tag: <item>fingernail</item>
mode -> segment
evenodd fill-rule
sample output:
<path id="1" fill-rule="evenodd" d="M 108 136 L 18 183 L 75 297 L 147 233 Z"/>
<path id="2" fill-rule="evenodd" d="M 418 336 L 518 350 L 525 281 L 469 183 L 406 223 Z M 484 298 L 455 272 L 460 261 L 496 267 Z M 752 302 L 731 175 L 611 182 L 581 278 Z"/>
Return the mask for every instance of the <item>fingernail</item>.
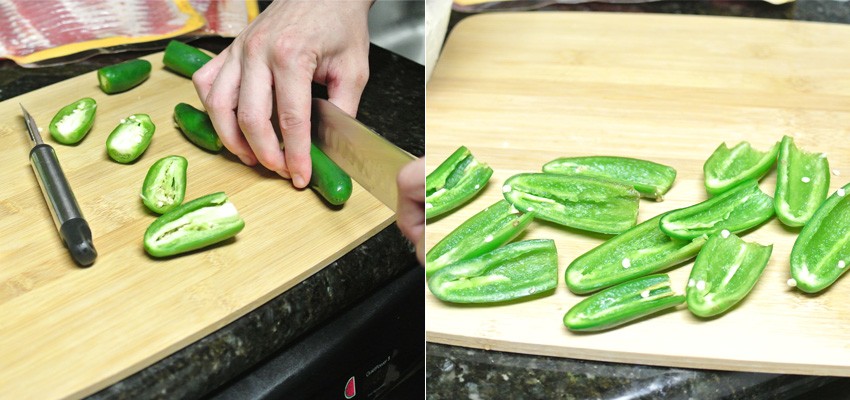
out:
<path id="1" fill-rule="evenodd" d="M 293 183 L 297 188 L 301 188 L 305 187 L 307 182 L 305 180 L 300 174 L 295 174 L 292 178 Z"/>

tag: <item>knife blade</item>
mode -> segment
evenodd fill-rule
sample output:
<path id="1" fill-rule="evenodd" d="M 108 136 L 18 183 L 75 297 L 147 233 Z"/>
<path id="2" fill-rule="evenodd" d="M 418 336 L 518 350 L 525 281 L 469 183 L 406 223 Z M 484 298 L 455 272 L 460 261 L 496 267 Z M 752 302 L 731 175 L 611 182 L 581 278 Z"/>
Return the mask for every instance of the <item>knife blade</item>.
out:
<path id="1" fill-rule="evenodd" d="M 403 166 L 416 158 L 392 143 L 326 100 L 314 98 L 312 103 L 311 126 L 314 144 L 371 194 L 393 211 L 397 211 L 398 192 L 396 178 Z"/>

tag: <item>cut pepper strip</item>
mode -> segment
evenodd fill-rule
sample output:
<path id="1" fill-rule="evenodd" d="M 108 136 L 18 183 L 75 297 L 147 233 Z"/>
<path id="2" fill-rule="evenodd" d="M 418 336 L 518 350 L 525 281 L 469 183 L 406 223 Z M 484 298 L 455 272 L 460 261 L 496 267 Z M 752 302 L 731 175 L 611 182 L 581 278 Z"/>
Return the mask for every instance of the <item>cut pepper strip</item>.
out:
<path id="1" fill-rule="evenodd" d="M 191 201 L 177 207 L 156 219 L 147 229 L 144 235 L 144 248 L 151 255 L 155 257 L 164 257 L 179 254 L 206 247 L 234 236 L 244 228 L 244 222 L 235 207 L 223 192 L 217 192 Z"/>
<path id="2" fill-rule="evenodd" d="M 685 296 L 677 294 L 672 290 L 670 278 L 667 274 L 656 274 L 629 281 L 602 291 L 583 300 L 574 306 L 564 315 L 563 324 L 572 331 L 597 331 L 609 329 L 681 304 L 685 301 Z"/>
<path id="3" fill-rule="evenodd" d="M 482 190 L 492 175 L 493 171 L 489 166 L 477 160 L 465 146 L 461 146 L 432 172 L 426 177 L 426 190 L 425 207 L 426 219 L 446 213 L 462 205 Z"/>
<path id="4" fill-rule="evenodd" d="M 639 194 L 634 188 L 611 181 L 579 176 L 573 176 L 543 173 L 528 173 L 515 175 L 507 180 L 503 187 L 503 196 L 518 209 L 524 212 L 534 213 L 536 218 L 579 229 L 601 233 L 614 234 L 624 232 L 635 225 L 638 211 Z"/>
<path id="5" fill-rule="evenodd" d="M 571 292 L 578 294 L 585 294 L 637 278 L 662 271 L 692 258 L 697 254 L 705 242 L 705 238 L 700 237 L 690 241 L 671 238 L 660 230 L 659 222 L 663 214 L 646 221 L 623 233 L 604 242 L 600 245 L 575 259 L 565 271 L 565 281 Z"/>
<path id="6" fill-rule="evenodd" d="M 694 314 L 701 317 L 709 317 L 724 313 L 747 296 L 759 279 L 769 260 L 773 246 L 764 246 L 757 243 L 749 243 L 728 232 L 711 235 L 698 255 L 691 271 L 686 292 L 687 308 Z"/>
<path id="7" fill-rule="evenodd" d="M 748 142 L 742 141 L 732 148 L 728 148 L 726 143 L 722 143 L 712 154 L 704 164 L 704 184 L 708 193 L 712 195 L 717 195 L 744 181 L 752 179 L 759 180 L 767 173 L 775 162 L 779 149 L 778 141 L 770 150 L 764 152 L 753 149 Z"/>
<path id="8" fill-rule="evenodd" d="M 50 133 L 54 140 L 60 143 L 69 145 L 78 143 L 86 136 L 91 129 L 94 121 L 97 105 L 94 99 L 86 97 L 78 100 L 60 109 L 52 119 L 48 127 Z"/>
<path id="9" fill-rule="evenodd" d="M 774 215 L 773 199 L 759 189 L 757 180 L 749 180 L 713 198 L 689 207 L 671 211 L 660 220 L 660 227 L 663 232 L 672 237 L 685 240 L 690 240 L 703 235 L 710 235 L 725 229 L 735 233 L 752 228 L 768 220 Z"/>
<path id="10" fill-rule="evenodd" d="M 557 251 L 553 240 L 545 239 L 536 239 L 512 243 L 475 258 L 449 265 L 435 272 L 428 280 L 428 287 L 437 298 L 443 301 L 457 303 L 485 303 L 512 300 L 552 290 L 557 286 Z"/>
<path id="11" fill-rule="evenodd" d="M 809 153 L 799 150 L 791 137 L 785 136 L 781 142 L 777 172 L 777 178 L 775 196 L 775 208 L 778 219 L 786 225 L 795 227 L 804 225 L 812 216 L 827 196 L 830 182 L 829 165 L 826 156 L 822 153 Z"/>
<path id="12" fill-rule="evenodd" d="M 590 156 L 586 157 L 580 157 L 558 158 L 543 165 L 543 172 L 560 174 L 585 176 L 595 178 L 612 180 L 627 186 L 632 186 L 640 193 L 642 197 L 655 199 L 659 201 L 663 199 L 663 195 L 669 191 L 676 177 L 676 170 L 668 166 L 644 160 L 631 158 L 607 156 Z"/>
<path id="13" fill-rule="evenodd" d="M 449 264 L 476 257 L 493 250 L 513 239 L 523 231 L 533 220 L 533 214 L 521 213 L 505 200 L 501 200 L 468 219 L 437 243 L 426 255 L 426 274 L 429 275 Z"/>
<path id="14" fill-rule="evenodd" d="M 141 197 L 145 205 L 152 211 L 159 214 L 162 214 L 180 205 L 184 199 L 186 187 L 186 178 L 188 162 L 187 159 L 181 156 L 169 156 L 156 161 L 149 169 L 144 181 L 141 193 Z"/>
<path id="15" fill-rule="evenodd" d="M 838 190 L 824 202 L 801 231 L 793 247 L 790 260 L 792 277 L 796 283 L 796 287 L 807 293 L 814 293 L 824 290 L 835 282 L 850 266 L 850 183 Z"/>

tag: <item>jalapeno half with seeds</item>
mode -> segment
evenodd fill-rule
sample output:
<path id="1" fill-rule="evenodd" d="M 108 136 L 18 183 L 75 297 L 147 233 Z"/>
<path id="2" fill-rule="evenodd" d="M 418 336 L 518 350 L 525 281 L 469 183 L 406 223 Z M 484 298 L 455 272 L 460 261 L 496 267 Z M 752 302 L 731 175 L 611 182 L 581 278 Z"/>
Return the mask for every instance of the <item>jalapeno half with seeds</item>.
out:
<path id="1" fill-rule="evenodd" d="M 163 57 L 163 64 L 173 71 L 190 79 L 195 72 L 213 58 L 199 49 L 190 45 L 175 40 L 171 40 L 167 45 Z"/>
<path id="2" fill-rule="evenodd" d="M 773 245 L 765 246 L 755 243 L 748 243 L 728 231 L 724 230 L 710 237 L 698 255 L 691 271 L 686 292 L 687 308 L 694 314 L 701 317 L 712 317 L 726 312 L 747 296 L 759 279 L 769 260 Z"/>
<path id="3" fill-rule="evenodd" d="M 144 235 L 144 248 L 151 255 L 155 257 L 165 257 L 200 249 L 225 240 L 234 236 L 244 228 L 244 222 L 235 207 L 223 192 L 217 192 L 188 202 L 175 208 L 156 219 L 147 229 Z"/>
<path id="4" fill-rule="evenodd" d="M 94 121 L 97 105 L 94 99 L 86 97 L 78 100 L 60 109 L 51 121 L 48 128 L 53 139 L 62 144 L 75 144 L 81 141 L 90 131 Z"/>
<path id="5" fill-rule="evenodd" d="M 217 133 L 214 128 L 208 114 L 186 103 L 178 103 L 174 109 L 173 118 L 181 131 L 190 142 L 203 149 L 213 152 L 219 152 L 222 148 L 222 144 Z"/>
<path id="6" fill-rule="evenodd" d="M 159 214 L 162 214 L 180 205 L 184 199 L 186 187 L 186 180 L 188 161 L 183 156 L 168 156 L 157 161 L 149 168 L 141 192 L 141 197 L 145 205 L 152 211 Z"/>
<path id="7" fill-rule="evenodd" d="M 775 208 L 778 219 L 786 225 L 794 227 L 804 225 L 812 216 L 825 199 L 828 193 L 830 181 L 828 161 L 824 153 L 808 153 L 796 148 L 792 137 L 784 136 L 780 145 L 775 196 Z"/>
<path id="8" fill-rule="evenodd" d="M 800 290 L 809 293 L 814 293 L 822 291 L 834 283 L 850 266 L 850 183 L 839 189 L 824 202 L 802 229 L 793 246 L 790 259 L 792 280 Z"/>
<path id="9" fill-rule="evenodd" d="M 149 77 L 152 68 L 151 64 L 146 60 L 136 59 L 127 61 L 117 64 L 101 68 L 97 72 L 99 85 L 103 92 L 108 94 L 112 94 L 126 91 L 137 86 L 143 82 Z"/>
<path id="10" fill-rule="evenodd" d="M 477 257 L 447 266 L 435 272 L 427 281 L 429 289 L 439 300 L 456 303 L 486 303 L 512 300 L 541 293 L 554 289 L 557 285 L 557 251 L 553 240 L 545 239 L 536 239 L 512 243 Z"/>
<path id="11" fill-rule="evenodd" d="M 107 154 L 115 161 L 121 163 L 130 163 L 134 161 L 148 148 L 155 130 L 155 126 L 148 115 L 144 114 L 133 114 L 122 120 L 116 128 L 109 135 L 106 142 Z"/>
<path id="12" fill-rule="evenodd" d="M 570 175 L 577 175 L 603 179 L 612 180 L 627 186 L 632 186 L 640 193 L 641 197 L 650 198 L 660 201 L 671 187 L 676 177 L 676 170 L 671 167 L 653 162 L 634 158 L 606 156 L 590 156 L 586 157 L 580 157 L 558 158 L 543 165 L 543 172 Z"/>
<path id="13" fill-rule="evenodd" d="M 744 181 L 752 179 L 759 180 L 767 173 L 775 162 L 779 151 L 779 143 L 775 144 L 772 148 L 765 152 L 754 149 L 748 142 L 743 141 L 730 149 L 724 142 L 718 147 L 704 164 L 704 182 L 707 192 L 712 195 L 717 195 Z"/>
<path id="14" fill-rule="evenodd" d="M 526 173 L 516 175 L 506 180 L 502 189 L 504 197 L 518 209 L 524 212 L 534 213 L 535 217 L 569 227 L 595 232 L 613 234 L 624 232 L 635 225 L 638 211 L 639 194 L 634 188 L 611 181 L 579 176 L 574 176 L 544 173 Z"/>
<path id="15" fill-rule="evenodd" d="M 702 236 L 691 241 L 671 238 L 660 230 L 659 222 L 663 214 L 646 221 L 625 232 L 606 241 L 600 245 L 575 259 L 566 269 L 565 278 L 567 286 L 573 293 L 582 294 L 595 291 L 667 269 L 692 258 L 697 254 L 706 240 Z"/>
<path id="16" fill-rule="evenodd" d="M 477 160 L 465 146 L 461 146 L 448 158 L 426 177 L 426 189 L 425 208 L 426 218 L 432 218 L 456 209 L 469 200 L 482 190 L 492 175 L 493 171 L 488 165 Z"/>
<path id="17" fill-rule="evenodd" d="M 768 220 L 774 215 L 773 199 L 759 189 L 757 180 L 748 180 L 717 196 L 692 206 L 672 211 L 665 215 L 660 221 L 660 227 L 663 232 L 672 237 L 684 240 L 690 240 L 700 236 L 713 234 L 725 229 L 735 233 L 752 228 Z"/>
<path id="18" fill-rule="evenodd" d="M 613 328 L 682 304 L 685 300 L 685 296 L 676 293 L 672 290 L 669 276 L 665 274 L 656 274 L 629 281 L 594 294 L 575 305 L 566 313 L 563 319 L 564 325 L 572 331 L 599 331 Z"/>
<path id="19" fill-rule="evenodd" d="M 478 256 L 493 250 L 515 238 L 533 221 L 533 214 L 522 213 L 505 200 L 501 200 L 468 219 L 437 243 L 426 255 L 426 274 L 430 275 L 436 271 L 450 264 Z"/>

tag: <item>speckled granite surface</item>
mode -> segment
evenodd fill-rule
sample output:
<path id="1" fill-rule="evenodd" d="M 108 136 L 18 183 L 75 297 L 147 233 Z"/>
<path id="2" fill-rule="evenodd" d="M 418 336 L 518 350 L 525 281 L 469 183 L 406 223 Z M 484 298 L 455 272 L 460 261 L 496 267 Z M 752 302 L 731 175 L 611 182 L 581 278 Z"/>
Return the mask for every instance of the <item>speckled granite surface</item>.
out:
<path id="1" fill-rule="evenodd" d="M 411 268 L 419 268 L 413 249 L 393 224 L 306 280 L 268 303 L 210 335 L 126 379 L 91 396 L 95 399 L 199 398 L 295 340 L 357 301 Z M 410 153 L 419 156 L 424 154 L 424 67 L 374 45 L 370 50 L 370 80 L 363 94 L 358 118 Z M 84 61 L 60 67 L 24 69 L 7 60 L 0 61 L 0 101 L 112 64 L 160 51 L 160 49 L 97 56 Z M 230 43 L 229 39 L 203 38 L 191 44 L 218 53 Z M 316 96 L 324 96 L 324 89 L 317 86 L 313 90 Z M 413 310 L 424 314 L 425 310 Z"/>
<path id="2" fill-rule="evenodd" d="M 433 343 L 426 343 L 426 397 L 431 400 L 478 399 L 667 399 L 805 399 L 834 400 L 850 398 L 850 379 L 844 378 L 731 372 L 646 366 L 546 357 L 467 348 Z M 573 5 L 544 6 L 541 11 L 635 12 L 715 15 L 850 23 L 850 1 L 799 0 L 793 3 L 776 6 L 762 1 L 663 1 L 640 4 L 616 4 L 596 2 Z M 471 14 L 454 11 L 451 18 L 450 28 Z M 536 8 L 534 2 L 513 3 L 523 8 Z M 488 11 L 506 8 L 502 6 Z"/>

